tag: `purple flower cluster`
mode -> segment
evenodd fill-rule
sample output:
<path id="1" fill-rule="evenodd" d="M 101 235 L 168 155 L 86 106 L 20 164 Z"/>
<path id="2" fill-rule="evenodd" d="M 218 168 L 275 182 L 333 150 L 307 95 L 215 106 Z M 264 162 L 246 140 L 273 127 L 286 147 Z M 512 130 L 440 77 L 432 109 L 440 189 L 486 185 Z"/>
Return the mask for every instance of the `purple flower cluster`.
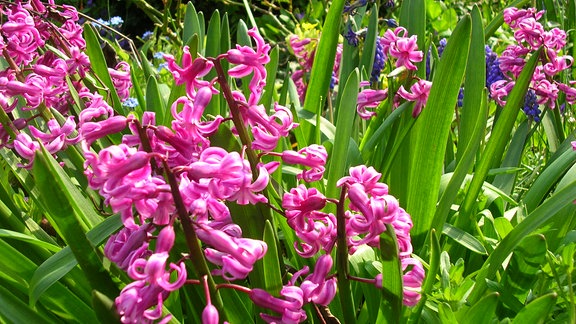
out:
<path id="1" fill-rule="evenodd" d="M 533 98 L 526 98 L 531 108 L 525 109 L 533 119 L 537 120 L 539 114 L 536 105 L 546 105 L 553 109 L 556 105 L 556 101 L 560 91 L 566 93 L 566 101 L 571 104 L 576 103 L 576 88 L 571 86 L 575 83 L 571 81 L 567 84 L 557 82 L 553 78 L 563 71 L 571 67 L 574 59 L 569 55 L 561 55 L 562 50 L 566 43 L 566 32 L 556 27 L 546 31 L 542 24 L 538 22 L 544 12 L 538 11 L 534 8 L 525 9 L 507 8 L 504 12 L 504 20 L 514 31 L 514 37 L 518 44 L 509 45 L 499 58 L 501 71 L 506 78 L 492 83 L 490 88 L 491 96 L 500 106 L 506 103 L 505 98 L 509 93 L 526 62 L 526 56 L 543 46 L 542 65 L 537 66 L 529 86 L 536 96 L 535 104 Z"/>

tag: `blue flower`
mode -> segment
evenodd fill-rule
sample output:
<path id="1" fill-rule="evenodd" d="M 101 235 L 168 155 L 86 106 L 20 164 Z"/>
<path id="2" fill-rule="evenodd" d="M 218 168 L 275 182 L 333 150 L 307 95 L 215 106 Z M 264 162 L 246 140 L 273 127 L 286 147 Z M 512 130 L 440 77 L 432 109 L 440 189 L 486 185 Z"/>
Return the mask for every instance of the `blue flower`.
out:
<path id="1" fill-rule="evenodd" d="M 524 113 L 530 118 L 531 117 L 536 122 L 540 122 L 540 118 L 541 110 L 539 109 L 539 105 L 537 102 L 537 98 L 536 94 L 533 90 L 529 89 L 525 97 L 525 100 L 523 108 Z"/>
<path id="2" fill-rule="evenodd" d="M 119 26 L 124 22 L 122 18 L 118 16 L 115 16 L 110 19 L 110 25 L 115 26 Z"/>
<path id="3" fill-rule="evenodd" d="M 383 47 L 380 41 L 380 37 L 377 37 L 376 42 L 376 46 L 373 67 L 370 79 L 371 83 L 376 83 L 379 81 L 380 75 L 381 72 L 384 67 L 385 63 L 385 56 L 384 52 Z"/>
<path id="4" fill-rule="evenodd" d="M 494 52 L 492 50 L 489 46 L 485 46 L 486 58 L 486 87 L 489 88 L 495 82 L 504 79 L 504 75 L 501 70 L 499 66 L 499 62 L 498 55 Z"/>
<path id="5" fill-rule="evenodd" d="M 158 59 L 164 59 L 164 53 L 162 52 L 157 52 L 153 54 L 153 58 Z"/>
<path id="6" fill-rule="evenodd" d="M 138 106 L 139 104 L 136 98 L 130 97 L 124 101 L 122 102 L 122 106 L 133 109 L 134 108 Z"/>
<path id="7" fill-rule="evenodd" d="M 153 36 L 153 32 L 151 31 L 145 31 L 141 37 L 145 41 L 149 39 Z"/>
<path id="8" fill-rule="evenodd" d="M 349 45 L 356 47 L 358 46 L 359 40 L 358 34 L 357 34 L 352 30 L 352 26 L 349 22 L 347 25 L 347 31 L 344 37 L 347 41 Z"/>
<path id="9" fill-rule="evenodd" d="M 102 19 L 103 18 L 99 18 L 95 21 L 97 22 L 92 24 L 96 26 L 96 27 L 100 27 L 101 25 L 108 26 L 111 24 L 107 21 Z"/>
<path id="10" fill-rule="evenodd" d="M 159 65 L 157 69 L 158 72 L 162 71 L 162 69 L 168 69 L 168 63 L 165 62 L 160 64 Z"/>
<path id="11" fill-rule="evenodd" d="M 389 19 L 384 19 L 384 21 L 387 25 L 388 27 L 395 28 L 399 26 L 396 20 L 391 18 Z"/>
<path id="12" fill-rule="evenodd" d="M 366 5 L 368 1 L 369 0 L 354 0 L 350 1 L 347 1 L 344 7 L 343 13 L 349 13 L 353 15 L 356 13 L 356 9 Z"/>

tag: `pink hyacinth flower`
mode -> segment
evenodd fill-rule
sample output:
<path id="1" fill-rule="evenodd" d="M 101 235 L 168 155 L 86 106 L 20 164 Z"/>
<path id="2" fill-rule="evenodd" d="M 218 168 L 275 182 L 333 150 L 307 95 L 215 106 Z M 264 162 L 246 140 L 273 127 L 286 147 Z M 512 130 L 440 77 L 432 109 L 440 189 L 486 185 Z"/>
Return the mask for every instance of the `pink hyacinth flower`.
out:
<path id="1" fill-rule="evenodd" d="M 363 119 L 369 119 L 377 114 L 373 111 L 368 111 L 367 108 L 375 108 L 384 100 L 388 97 L 388 89 L 380 90 L 366 89 L 359 92 L 357 100 L 357 112 L 359 116 Z"/>
<path id="2" fill-rule="evenodd" d="M 266 242 L 247 238 L 233 237 L 222 231 L 206 226 L 197 228 L 198 238 L 213 248 L 205 248 L 205 253 L 207 260 L 223 268 L 211 271 L 215 275 L 221 275 L 227 280 L 234 280 L 246 278 L 253 268 L 254 263 L 265 255 L 267 248 Z"/>
<path id="3" fill-rule="evenodd" d="M 402 85 L 398 90 L 398 95 L 406 100 L 416 102 L 412 113 L 413 118 L 418 117 L 421 112 L 427 101 L 432 84 L 431 82 L 424 80 L 420 80 L 412 85 L 409 92 L 405 90 Z"/>
<path id="4" fill-rule="evenodd" d="M 407 38 L 406 37 L 398 38 L 395 42 L 390 45 L 389 51 L 389 55 L 397 59 L 396 63 L 396 67 L 404 66 L 409 70 L 417 70 L 417 67 L 412 63 L 421 62 L 423 59 L 423 52 L 418 50 L 417 39 L 416 35 Z"/>
<path id="5" fill-rule="evenodd" d="M 269 309 L 282 315 L 279 316 L 274 316 L 262 313 L 259 315 L 268 323 L 279 323 L 294 324 L 302 322 L 307 318 L 306 313 L 302 308 L 304 302 L 302 289 L 295 286 L 284 286 L 279 294 L 285 298 L 278 298 L 271 295 L 266 291 L 258 288 L 252 289 L 249 295 L 250 298 L 257 306 Z"/>
<path id="6" fill-rule="evenodd" d="M 310 170 L 305 170 L 301 173 L 297 175 L 297 179 L 302 179 L 307 182 L 317 181 L 321 179 L 325 170 L 325 166 L 327 158 L 327 152 L 325 148 L 320 145 L 313 144 L 296 152 L 289 150 L 282 152 L 281 157 L 285 163 L 294 164 L 299 164 L 311 168 Z"/>

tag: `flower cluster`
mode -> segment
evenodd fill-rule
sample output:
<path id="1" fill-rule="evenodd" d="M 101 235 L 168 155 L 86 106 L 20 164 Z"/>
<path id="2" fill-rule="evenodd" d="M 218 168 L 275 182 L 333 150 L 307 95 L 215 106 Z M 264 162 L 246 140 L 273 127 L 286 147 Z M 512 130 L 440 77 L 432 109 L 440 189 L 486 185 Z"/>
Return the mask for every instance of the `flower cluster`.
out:
<path id="1" fill-rule="evenodd" d="M 415 63 L 421 62 L 423 58 L 423 52 L 418 50 L 416 35 L 407 37 L 407 30 L 401 26 L 394 29 L 388 29 L 382 37 L 377 37 L 377 41 L 373 68 L 371 75 L 371 83 L 377 83 L 386 60 L 393 60 L 396 67 L 411 71 L 417 70 Z M 394 103 L 397 106 L 401 99 L 416 102 L 412 113 L 413 117 L 417 117 L 426 103 L 432 83 L 428 81 L 417 79 L 415 83 L 411 85 L 409 91 L 404 88 L 404 85 L 400 86 L 394 98 Z M 376 108 L 382 100 L 388 99 L 388 89 L 379 90 L 369 89 L 364 89 L 358 94 L 357 110 L 360 117 L 364 119 L 369 119 L 377 114 L 376 112 L 367 110 L 367 108 Z M 360 86 L 367 86 L 369 83 L 362 82 Z"/>
<path id="2" fill-rule="evenodd" d="M 566 44 L 566 32 L 556 27 L 546 31 L 539 21 L 544 12 L 531 8 L 526 9 L 508 8 L 504 11 L 504 20 L 513 30 L 517 44 L 509 45 L 499 58 L 501 71 L 506 78 L 495 82 L 490 86 L 491 96 L 500 105 L 506 104 L 505 97 L 509 94 L 526 62 L 526 57 L 531 53 L 535 52 L 538 48 L 543 47 L 544 52 L 542 65 L 537 66 L 530 84 L 531 96 L 537 99 L 526 99 L 525 112 L 535 120 L 539 120 L 540 111 L 535 105 L 546 105 L 552 109 L 555 108 L 559 92 L 564 92 L 568 103 L 572 104 L 576 103 L 576 88 L 572 87 L 573 81 L 566 84 L 553 80 L 559 73 L 571 67 L 574 59 L 569 55 L 562 55 L 562 50 Z"/>
<path id="3" fill-rule="evenodd" d="M 66 5 L 57 6 L 52 2 L 45 4 L 33 1 L 0 5 L 0 10 L 6 19 L 0 28 L 0 50 L 9 67 L 0 72 L 0 104 L 4 121 L 0 129 L 0 147 L 7 146 L 13 148 L 22 157 L 28 161 L 24 166 L 31 166 L 35 152 L 39 149 L 41 143 L 52 155 L 79 142 L 81 138 L 75 132 L 82 122 L 70 112 L 73 102 L 71 91 L 93 97 L 99 95 L 91 93 L 82 81 L 90 71 L 90 59 L 84 54 L 86 43 L 82 36 L 82 28 L 78 23 L 78 14 L 75 8 Z M 109 70 L 120 97 L 126 100 L 131 85 L 129 64 L 122 62 L 115 68 Z M 104 101 L 100 100 L 101 106 L 97 109 L 112 110 Z M 57 115 L 63 115 L 62 119 L 56 119 Z M 55 23 L 45 17 L 52 17 Z M 12 139 L 8 134 L 15 134 Z"/>
<path id="4" fill-rule="evenodd" d="M 170 294 L 187 284 L 204 284 L 207 302 L 202 317 L 206 323 L 218 323 L 218 310 L 209 296 L 216 288 L 210 276 L 219 276 L 228 281 L 244 280 L 252 272 L 255 263 L 266 255 L 268 245 L 261 240 L 243 237 L 242 229 L 233 221 L 229 205 L 268 204 L 266 189 L 270 183 L 270 174 L 278 168 L 280 161 L 261 163 L 260 158 L 266 155 L 277 157 L 285 163 L 299 166 L 302 171 L 295 177 L 305 183 L 322 181 L 328 156 L 324 146 L 314 144 L 297 150 L 278 151 L 279 142 L 297 127 L 290 110 L 276 103 L 269 108 L 261 104 L 266 81 L 270 47 L 255 29 L 247 31 L 256 47 L 238 46 L 214 58 L 203 58 L 184 46 L 181 61 L 169 54 L 161 54 L 176 85 L 183 85 L 185 92 L 170 105 L 171 123 L 157 124 L 155 112 L 146 111 L 141 116 L 117 114 L 102 94 L 90 90 L 98 87 L 91 75 L 90 60 L 83 53 L 86 45 L 75 9 L 67 6 L 45 5 L 36 0 L 0 6 L 0 10 L 7 18 L 0 28 L 0 50 L 10 67 L 0 73 L 0 101 L 3 126 L 0 130 L 0 145 L 8 145 L 31 164 L 37 151 L 43 146 L 52 154 L 76 144 L 85 157 L 84 170 L 90 188 L 98 192 L 106 206 L 121 217 L 123 228 L 109 238 L 104 249 L 104 255 L 126 273 L 132 282 L 125 286 L 114 302 L 123 323 L 169 322 L 171 315 L 163 315 L 162 306 Z M 329 200 L 319 191 L 301 184 L 285 195 L 282 204 L 289 223 L 302 243 L 294 247 L 301 256 L 310 257 L 323 250 L 312 272 L 308 267 L 298 269 L 276 297 L 261 289 L 243 289 L 254 303 L 281 315 L 261 314 L 264 321 L 297 323 L 306 320 L 304 305 L 312 303 L 326 306 L 334 299 L 337 285 L 330 254 L 336 243 L 336 216 L 321 211 Z M 409 233 L 412 224 L 410 218 L 388 192 L 386 185 L 378 182 L 381 175 L 371 168 L 361 166 L 350 169 L 350 175 L 337 182 L 343 192 L 343 200 L 337 203 L 349 206 L 345 214 L 347 247 L 352 254 L 360 245 L 379 246 L 378 238 L 389 223 L 396 230 L 400 248 L 398 252 L 405 270 L 405 304 L 413 305 L 419 298 L 418 292 L 423 274 L 420 263 L 410 257 L 412 251 Z M 386 53 L 409 70 L 417 60 L 414 39 L 402 37 L 381 45 Z M 108 71 L 120 101 L 130 106 L 132 88 L 130 64 L 121 62 Z M 228 121 L 233 121 L 232 133 L 240 139 L 243 148 L 237 152 L 214 146 L 210 138 Z M 205 112 L 214 97 L 223 95 L 230 109 L 229 113 L 207 118 Z M 301 57 L 301 64 L 311 67 L 314 50 L 305 49 L 306 40 L 294 49 Z M 184 233 L 191 252 L 176 256 L 174 248 L 177 233 Z M 250 78 L 247 94 L 231 88 L 226 78 Z M 203 258 L 211 263 L 210 267 L 194 264 L 194 271 L 187 270 L 186 263 L 193 258 Z M 420 100 L 416 83 L 411 91 L 399 95 L 416 101 Z M 383 99 L 382 93 L 369 96 L 365 91 L 364 105 L 369 108 L 375 97 Z M 102 139 L 119 133 L 117 144 L 107 145 Z M 66 23 L 58 25 L 46 20 L 53 13 Z M 226 60 L 231 66 L 224 75 L 221 60 Z M 212 80 L 203 79 L 213 71 L 218 77 Z M 197 280 L 188 277 L 191 272 L 199 274 Z M 340 67 L 335 63 L 334 76 Z"/>
<path id="5" fill-rule="evenodd" d="M 158 320 L 161 313 L 162 304 L 171 291 L 178 289 L 186 282 L 186 271 L 183 260 L 173 264 L 167 261 L 173 244 L 166 240 L 174 237 L 174 222 L 191 222 L 196 237 L 205 245 L 204 257 L 216 266 L 211 272 L 228 280 L 245 279 L 252 270 L 255 262 L 263 257 L 268 247 L 263 241 L 243 238 L 241 228 L 233 222 L 226 202 L 234 202 L 240 205 L 265 203 L 269 201 L 262 192 L 269 184 L 269 173 L 277 167 L 277 163 L 251 165 L 244 153 L 232 152 L 211 145 L 210 138 L 227 118 L 219 115 L 210 120 L 203 119 L 204 111 L 214 96 L 220 93 L 213 82 L 201 80 L 224 59 L 234 65 L 227 73 L 234 78 L 241 78 L 251 75 L 250 94 L 247 99 L 241 91 L 227 89 L 237 109 L 237 115 L 231 114 L 232 119 L 237 118 L 243 127 L 249 127 L 253 135 L 246 150 L 259 150 L 261 154 L 277 154 L 287 163 L 308 167 L 298 177 L 306 181 L 316 181 L 322 178 L 327 157 L 325 147 L 314 145 L 298 151 L 273 152 L 280 138 L 288 136 L 290 130 L 297 127 L 289 110 L 275 103 L 273 115 L 268 115 L 264 106 L 259 104 L 265 84 L 266 70 L 264 66 L 269 60 L 269 47 L 254 28 L 247 33 L 255 40 L 256 48 L 238 46 L 216 58 L 193 58 L 188 48 L 184 48 L 182 63 L 178 64 L 172 55 L 164 54 L 168 70 L 172 73 L 175 83 L 185 85 L 186 95 L 175 100 L 171 107 L 172 121 L 170 127 L 156 124 L 154 112 L 145 112 L 140 121 L 131 115 L 127 117 L 116 115 L 99 97 L 89 94 L 82 94 L 87 100 L 86 108 L 81 114 L 80 136 L 86 161 L 85 170 L 91 188 L 97 190 L 114 212 L 121 215 L 125 228 L 110 239 L 105 250 L 106 256 L 127 272 L 135 281 L 124 288 L 115 302 L 124 322 Z M 109 146 L 96 153 L 90 148 L 93 142 L 107 135 L 123 131 L 127 126 L 132 133 L 123 136 L 122 144 Z M 166 182 L 165 173 L 173 174 L 174 182 Z M 209 317 L 214 317 L 213 308 L 207 306 Z M 155 249 L 150 249 L 150 241 L 156 239 Z M 235 129 L 238 136 L 245 129 Z M 122 87 L 120 74 L 117 87 Z M 173 282 L 167 280 L 172 276 L 177 277 Z M 222 89 L 228 84 L 220 84 Z"/>
<path id="6" fill-rule="evenodd" d="M 399 205 L 397 200 L 392 196 L 388 194 L 388 188 L 384 183 L 378 182 L 382 175 L 371 167 L 359 166 L 350 168 L 350 175 L 342 178 L 336 184 L 346 190 L 346 203 L 342 201 L 338 202 L 349 207 L 345 212 L 346 238 L 349 253 L 353 254 L 363 244 L 379 248 L 380 240 L 380 234 L 386 230 L 386 224 L 392 225 L 396 233 L 399 246 L 398 252 L 405 270 L 410 264 L 411 268 L 404 276 L 405 283 L 410 283 L 405 290 L 404 297 L 406 305 L 415 305 L 419 299 L 418 292 L 423 279 L 423 268 L 419 261 L 411 257 L 412 249 L 410 233 L 412 226 L 411 218 Z M 282 204 L 288 224 L 295 230 L 296 234 L 301 241 L 295 248 L 298 254 L 307 258 L 311 257 L 322 251 L 328 255 L 332 252 L 336 242 L 336 216 L 322 211 L 329 200 L 315 188 L 307 188 L 302 184 L 284 195 Z"/>

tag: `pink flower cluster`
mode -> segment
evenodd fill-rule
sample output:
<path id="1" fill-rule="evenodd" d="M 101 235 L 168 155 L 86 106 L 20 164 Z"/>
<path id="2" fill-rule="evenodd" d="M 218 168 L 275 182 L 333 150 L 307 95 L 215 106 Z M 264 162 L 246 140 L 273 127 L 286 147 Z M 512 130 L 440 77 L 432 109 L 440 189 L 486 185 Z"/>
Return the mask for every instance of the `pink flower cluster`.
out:
<path id="1" fill-rule="evenodd" d="M 542 64 L 536 67 L 529 88 L 534 91 L 537 96 L 537 105 L 546 105 L 554 109 L 560 90 L 566 94 L 566 101 L 571 104 L 576 103 L 576 90 L 573 86 L 576 82 L 570 81 L 566 84 L 553 80 L 559 73 L 571 67 L 574 59 L 569 55 L 562 55 L 562 50 L 566 44 L 566 32 L 556 27 L 546 31 L 542 24 L 538 21 L 544 13 L 533 8 L 524 9 L 508 8 L 504 10 L 504 20 L 514 31 L 514 37 L 518 44 L 509 45 L 499 58 L 500 68 L 507 78 L 496 82 L 490 87 L 491 95 L 499 105 L 505 105 L 507 96 L 513 87 L 526 62 L 526 57 L 531 53 L 535 52 L 538 48 L 543 47 L 544 52 Z"/>
<path id="2" fill-rule="evenodd" d="M 186 269 L 183 262 L 167 263 L 168 257 L 172 245 L 163 241 L 174 235 L 173 223 L 185 213 L 193 225 L 195 234 L 205 246 L 204 257 L 216 266 L 211 275 L 221 276 L 227 280 L 245 279 L 252 270 L 255 262 L 263 257 L 268 247 L 263 241 L 243 238 L 241 228 L 233 222 L 226 202 L 234 202 L 241 205 L 267 203 L 268 199 L 262 193 L 269 183 L 269 173 L 277 167 L 277 163 L 257 165 L 255 175 L 244 153 L 232 152 L 211 145 L 210 138 L 226 119 L 222 115 L 206 121 L 203 117 L 204 111 L 214 96 L 220 93 L 214 83 L 200 79 L 215 68 L 216 60 L 225 59 L 234 65 L 228 72 L 234 79 L 252 75 L 248 100 L 240 91 L 233 90 L 232 95 L 238 108 L 240 118 L 254 136 L 250 149 L 260 150 L 262 154 L 278 154 L 288 163 L 306 166 L 299 178 L 313 182 L 322 178 L 327 157 L 325 148 L 316 144 L 299 151 L 273 152 L 280 138 L 288 136 L 290 130 L 296 127 L 289 110 L 275 103 L 273 115 L 268 115 L 264 106 L 259 104 L 265 84 L 269 47 L 254 28 L 248 32 L 256 42 L 256 49 L 238 46 L 215 59 L 193 58 L 185 46 L 181 67 L 170 54 L 165 56 L 176 83 L 186 85 L 186 95 L 177 99 L 171 106 L 172 122 L 170 127 L 156 125 L 154 112 L 145 112 L 140 122 L 133 116 L 115 116 L 113 111 L 99 96 L 83 92 L 79 95 L 86 100 L 86 108 L 80 115 L 80 135 L 86 161 L 85 165 L 90 187 L 97 190 L 114 212 L 120 213 L 125 228 L 109 240 L 106 250 L 106 256 L 127 272 L 135 281 L 124 288 L 115 302 L 124 322 L 160 320 L 162 304 L 171 291 L 178 289 L 186 282 Z M 96 153 L 90 148 L 93 142 L 107 135 L 123 131 L 127 126 L 132 133 L 123 136 L 121 144 L 109 146 Z M 115 75 L 115 84 L 121 88 L 127 72 L 125 65 Z M 177 183 L 177 190 L 165 179 L 165 173 L 173 174 Z M 159 231 L 154 251 L 149 249 L 149 242 L 154 239 L 154 231 Z M 207 318 L 214 318 L 214 306 L 207 305 Z M 184 211 L 177 208 L 176 197 L 182 201 Z M 174 282 L 167 281 L 174 272 L 176 278 Z"/>
<path id="3" fill-rule="evenodd" d="M 28 161 L 27 166 L 31 166 L 35 153 L 42 143 L 52 155 L 76 143 L 81 139 L 75 133 L 77 127 L 74 116 L 70 112 L 73 102 L 67 79 L 71 80 L 71 84 L 77 93 L 91 93 L 81 81 L 89 71 L 90 65 L 88 57 L 84 54 L 86 43 L 82 36 L 82 28 L 78 23 L 78 14 L 75 8 L 67 5 L 57 6 L 51 0 L 46 4 L 36 0 L 0 4 L 0 11 L 5 19 L 0 28 L 0 51 L 9 66 L 0 73 L 0 106 L 11 121 L 8 126 L 16 134 L 15 138 L 10 138 L 7 130 L 0 126 L 0 147 L 7 146 L 14 149 L 22 157 Z M 116 69 L 110 69 L 110 73 L 119 93 L 123 99 L 127 98 L 131 87 L 129 65 L 123 61 Z M 63 114 L 66 121 L 61 125 L 52 115 Z M 31 111 L 33 116 L 25 119 L 17 117 L 30 114 L 25 111 Z M 64 23 L 49 21 L 47 16 Z M 57 49 L 58 55 L 51 49 Z M 43 117 L 41 121 L 36 117 Z"/>
<path id="4" fill-rule="evenodd" d="M 350 175 L 340 179 L 337 184 L 347 191 L 348 209 L 345 213 L 346 233 L 349 252 L 353 254 L 359 246 L 365 244 L 379 248 L 380 234 L 386 230 L 386 224 L 391 224 L 395 230 L 399 246 L 399 254 L 405 271 L 410 264 L 411 268 L 404 276 L 405 286 L 405 304 L 410 305 L 415 305 L 421 297 L 418 293 L 424 276 L 424 272 L 421 264 L 418 260 L 411 257 L 412 249 L 410 234 L 412 223 L 410 216 L 398 205 L 398 201 L 392 196 L 388 194 L 388 187 L 384 184 L 377 181 L 382 176 L 371 167 L 359 166 L 350 168 Z M 301 241 L 300 246 L 295 246 L 297 253 L 304 257 L 311 257 L 321 250 L 330 255 L 336 241 L 336 218 L 333 214 L 320 211 L 326 206 L 327 198 L 315 188 L 310 188 L 300 185 L 284 195 L 282 204 L 288 223 Z"/>
<path id="5" fill-rule="evenodd" d="M 417 43 L 417 38 L 415 35 L 408 37 L 406 29 L 402 27 L 398 27 L 393 30 L 387 29 L 383 36 L 378 39 L 379 43 L 383 50 L 381 60 L 384 61 L 388 59 L 395 60 L 395 64 L 396 68 L 403 68 L 410 71 L 415 71 L 418 67 L 414 64 L 423 61 L 423 52 L 418 50 Z M 394 98 L 394 105 L 397 107 L 401 99 L 416 102 L 412 113 L 413 117 L 417 117 L 426 103 L 432 83 L 428 81 L 418 79 L 416 83 L 412 84 L 409 92 L 401 85 Z M 368 108 L 374 109 L 384 100 L 388 98 L 388 89 L 379 90 L 369 89 L 364 89 L 358 93 L 357 111 L 359 116 L 364 119 L 369 119 L 376 115 L 376 112 L 368 110 Z M 370 82 L 362 82 L 360 86 L 368 86 Z"/>
<path id="6" fill-rule="evenodd" d="M 318 258 L 314 271 L 303 279 L 299 287 L 295 283 L 302 275 L 306 275 L 310 270 L 307 266 L 295 273 L 288 284 L 283 287 L 280 292 L 281 298 L 275 297 L 264 290 L 260 289 L 252 289 L 249 294 L 250 299 L 258 306 L 269 309 L 282 315 L 277 316 L 261 313 L 260 316 L 268 323 L 300 323 L 307 319 L 306 312 L 302 309 L 305 304 L 313 303 L 326 306 L 334 299 L 336 292 L 336 277 L 329 275 L 333 265 L 332 257 L 328 254 L 324 254 Z"/>

